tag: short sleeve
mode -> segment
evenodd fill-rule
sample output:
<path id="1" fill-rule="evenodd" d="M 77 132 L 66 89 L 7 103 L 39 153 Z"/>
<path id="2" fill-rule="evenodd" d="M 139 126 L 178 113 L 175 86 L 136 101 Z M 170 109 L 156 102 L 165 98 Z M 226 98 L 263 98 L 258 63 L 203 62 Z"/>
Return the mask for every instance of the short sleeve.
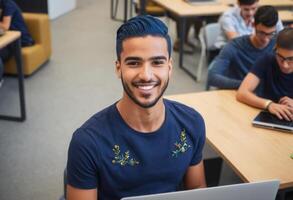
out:
<path id="1" fill-rule="evenodd" d="M 200 163 L 202 161 L 203 157 L 203 148 L 205 143 L 206 137 L 205 123 L 203 118 L 199 115 L 198 118 L 196 126 L 196 134 L 195 132 L 196 137 L 194 141 L 194 154 L 191 161 L 190 165 L 196 165 Z"/>
<path id="2" fill-rule="evenodd" d="M 219 22 L 220 22 L 221 27 L 223 31 L 228 32 L 239 32 L 236 29 L 235 21 L 233 16 L 229 14 L 224 14 L 221 18 Z"/>
<path id="3" fill-rule="evenodd" d="M 97 188 L 98 181 L 97 152 L 97 148 L 94 143 L 94 141 L 89 134 L 82 129 L 78 129 L 73 135 L 70 144 L 68 152 L 67 171 L 67 176 L 68 184 L 74 187 L 82 189 L 92 189 Z"/>
<path id="4" fill-rule="evenodd" d="M 3 16 L 13 16 L 13 15 L 17 8 L 16 8 L 14 4 L 9 1 L 4 0 L 3 3 Z"/>
<path id="5" fill-rule="evenodd" d="M 276 29 L 278 33 L 279 32 L 284 29 L 284 27 L 282 21 L 279 19 L 276 25 Z"/>

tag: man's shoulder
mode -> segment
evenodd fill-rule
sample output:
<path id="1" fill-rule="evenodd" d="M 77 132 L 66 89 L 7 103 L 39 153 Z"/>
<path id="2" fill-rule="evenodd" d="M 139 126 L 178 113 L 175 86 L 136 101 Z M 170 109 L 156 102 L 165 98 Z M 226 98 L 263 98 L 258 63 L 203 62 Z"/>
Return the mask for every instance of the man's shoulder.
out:
<path id="1" fill-rule="evenodd" d="M 15 2 L 14 2 L 10 0 L 7 0 L 3 1 L 4 14 L 6 14 L 7 12 L 8 15 L 17 10 L 18 10 L 18 8 Z"/>
<path id="2" fill-rule="evenodd" d="M 176 101 L 165 99 L 164 100 L 164 101 L 166 108 L 170 110 L 174 115 L 179 115 L 183 117 L 191 117 L 192 119 L 199 120 L 197 119 L 202 120 L 202 117 L 200 113 L 195 110 L 195 109 L 191 107 Z"/>
<path id="3" fill-rule="evenodd" d="M 237 19 L 239 16 L 239 9 L 238 7 L 235 7 L 231 8 L 226 11 L 222 14 L 221 19 L 224 20 L 228 19 L 230 20 Z"/>
<path id="4" fill-rule="evenodd" d="M 79 129 L 85 131 L 90 130 L 97 130 L 103 128 L 101 127 L 105 128 L 107 124 L 112 123 L 109 121 L 113 120 L 113 117 L 116 110 L 115 107 L 116 104 L 113 104 L 109 106 L 98 112 L 92 116 L 84 123 L 83 123 Z"/>

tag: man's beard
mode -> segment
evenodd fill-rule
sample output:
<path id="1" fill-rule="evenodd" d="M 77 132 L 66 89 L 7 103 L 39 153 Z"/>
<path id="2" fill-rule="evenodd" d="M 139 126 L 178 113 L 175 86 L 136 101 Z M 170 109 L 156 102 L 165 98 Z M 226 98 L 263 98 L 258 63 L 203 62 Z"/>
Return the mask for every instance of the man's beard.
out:
<path id="1" fill-rule="evenodd" d="M 124 90 L 128 96 L 134 103 L 143 108 L 149 108 L 153 107 L 157 103 L 164 93 L 168 86 L 169 81 L 169 77 L 167 80 L 163 86 L 163 87 L 160 94 L 159 94 L 157 98 L 151 102 L 144 104 L 139 101 L 134 95 L 129 86 L 124 81 L 122 74 L 121 75 L 121 80 L 123 87 Z M 146 83 L 152 82 L 154 81 L 138 81 L 145 84 Z M 161 83 L 161 81 L 157 84 L 155 85 L 160 85 Z"/>

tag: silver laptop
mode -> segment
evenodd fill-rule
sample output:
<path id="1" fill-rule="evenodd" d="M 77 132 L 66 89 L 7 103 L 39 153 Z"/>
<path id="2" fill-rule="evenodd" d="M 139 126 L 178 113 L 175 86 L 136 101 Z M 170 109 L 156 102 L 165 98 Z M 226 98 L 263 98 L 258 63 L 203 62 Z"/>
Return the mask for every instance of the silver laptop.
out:
<path id="1" fill-rule="evenodd" d="M 218 0 L 185 0 L 186 2 L 194 5 L 198 5 L 213 4 L 218 4 L 219 3 Z"/>
<path id="2" fill-rule="evenodd" d="M 261 111 L 255 118 L 252 122 L 253 125 L 259 127 L 267 128 L 282 131 L 289 132 L 293 133 L 293 121 L 280 120 L 275 116 L 270 113 L 265 111 Z"/>
<path id="3" fill-rule="evenodd" d="M 247 183 L 231 185 L 222 186 L 206 188 L 174 192 L 140 196 L 132 197 L 122 198 L 122 200 L 275 200 L 276 195 L 279 187 L 279 180 L 272 180 L 268 181 L 251 183 Z"/>

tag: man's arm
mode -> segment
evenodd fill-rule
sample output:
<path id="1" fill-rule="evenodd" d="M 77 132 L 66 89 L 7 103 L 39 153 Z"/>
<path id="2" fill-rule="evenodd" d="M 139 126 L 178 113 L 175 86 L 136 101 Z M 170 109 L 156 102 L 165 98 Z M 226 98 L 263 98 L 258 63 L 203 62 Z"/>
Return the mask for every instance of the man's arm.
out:
<path id="1" fill-rule="evenodd" d="M 232 78 L 226 76 L 226 74 L 229 69 L 233 56 L 235 50 L 229 42 L 221 51 L 220 53 L 214 60 L 210 65 L 208 75 L 208 85 L 218 87 L 216 88 L 225 89 L 236 89 L 240 86 L 241 82 L 241 80 L 239 80 Z"/>
<path id="2" fill-rule="evenodd" d="M 239 101 L 258 108 L 265 109 L 266 109 L 271 113 L 275 115 L 280 119 L 284 119 L 289 120 L 287 121 L 293 120 L 293 115 L 290 110 L 289 106 L 280 104 L 273 102 L 272 102 L 268 99 L 266 99 L 259 97 L 253 93 L 253 92 L 259 84 L 260 80 L 256 75 L 252 73 L 248 73 L 247 75 L 240 86 L 239 91 L 238 89 L 236 97 L 238 101 Z"/>
<path id="3" fill-rule="evenodd" d="M 184 178 L 184 181 L 185 189 L 189 189 L 202 188 L 206 187 L 205 174 L 204 169 L 204 165 L 202 160 L 199 164 L 192 166 L 191 166 L 188 168 Z"/>
<path id="4" fill-rule="evenodd" d="M 9 30 L 11 24 L 11 20 L 12 20 L 11 16 L 4 16 L 2 21 L 0 23 L 0 27 L 6 31 Z"/>
<path id="5" fill-rule="evenodd" d="M 230 31 L 224 31 L 225 34 L 228 40 L 229 41 L 237 37 L 238 37 L 239 33 L 238 35 L 238 32 Z"/>
<path id="6" fill-rule="evenodd" d="M 68 184 L 67 185 L 67 195 L 66 199 L 69 200 L 98 200 L 97 189 L 88 189 L 90 190 L 84 189 L 80 189 L 73 187 Z"/>
<path id="7" fill-rule="evenodd" d="M 208 73 L 208 82 L 210 86 L 212 86 L 216 87 L 220 89 L 236 89 L 240 86 L 241 82 L 240 80 L 235 79 L 225 76 L 225 73 L 226 71 L 229 67 L 227 62 L 223 62 L 219 60 L 216 60 L 212 62 Z"/>
<path id="8" fill-rule="evenodd" d="M 239 34 L 236 27 L 235 17 L 230 13 L 224 13 L 220 18 L 219 22 L 221 27 L 228 41 L 229 41 L 239 36 Z"/>

